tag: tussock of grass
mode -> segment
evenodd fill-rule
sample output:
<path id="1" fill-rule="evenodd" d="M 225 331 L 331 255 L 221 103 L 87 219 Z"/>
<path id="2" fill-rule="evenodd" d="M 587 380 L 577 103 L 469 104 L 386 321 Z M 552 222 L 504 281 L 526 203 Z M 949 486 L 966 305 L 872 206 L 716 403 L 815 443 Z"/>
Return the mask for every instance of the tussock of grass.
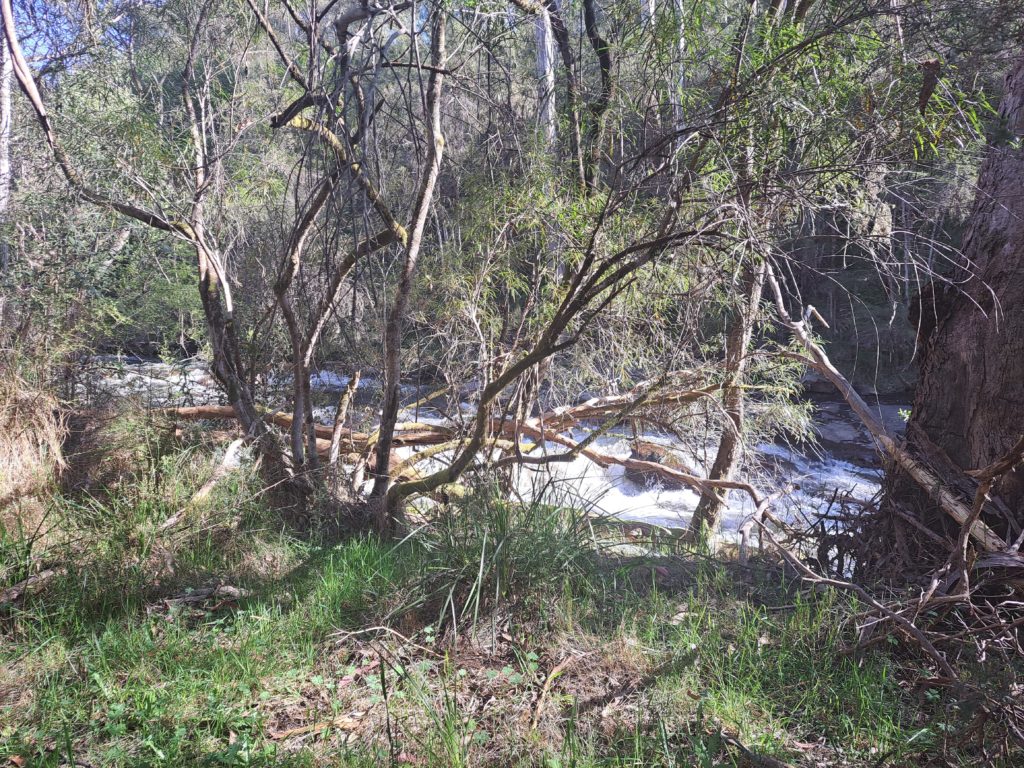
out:
<path id="1" fill-rule="evenodd" d="M 52 510 L 65 539 L 49 542 L 46 558 L 67 563 L 67 573 L 24 601 L 0 609 L 0 764 L 16 757 L 31 765 L 141 765 L 706 766 L 751 764 L 743 750 L 800 765 L 905 765 L 922 761 L 941 739 L 948 717 L 941 703 L 903 689 L 904 669 L 885 648 L 856 657 L 845 652 L 846 625 L 856 608 L 834 593 L 802 592 L 769 563 L 750 570 L 695 557 L 661 557 L 656 565 L 613 558 L 597 544 L 585 515 L 558 505 L 517 505 L 481 491 L 397 544 L 364 537 L 335 542 L 292 533 L 261 503 L 245 471 L 224 483 L 198 514 L 168 533 L 159 528 L 205 480 L 216 458 L 192 450 L 150 456 L 135 485 L 103 498 L 56 499 Z M 185 601 L 190 590 L 230 584 L 236 597 Z"/>
<path id="2" fill-rule="evenodd" d="M 31 385 L 12 371 L 0 372 L 0 525 L 9 528 L 26 523 L 25 497 L 35 496 L 52 485 L 56 475 L 64 466 L 62 447 L 65 435 L 66 425 L 57 401 L 52 395 Z"/>
<path id="3" fill-rule="evenodd" d="M 486 488 L 442 511 L 437 519 L 409 537 L 409 543 L 420 563 L 422 602 L 438 610 L 438 622 L 456 630 L 467 622 L 476 624 L 481 616 L 512 609 L 533 610 L 571 586 L 579 592 L 591 584 L 596 573 L 597 557 L 594 547 L 594 531 L 584 510 L 541 502 L 510 503 L 494 489 Z"/>

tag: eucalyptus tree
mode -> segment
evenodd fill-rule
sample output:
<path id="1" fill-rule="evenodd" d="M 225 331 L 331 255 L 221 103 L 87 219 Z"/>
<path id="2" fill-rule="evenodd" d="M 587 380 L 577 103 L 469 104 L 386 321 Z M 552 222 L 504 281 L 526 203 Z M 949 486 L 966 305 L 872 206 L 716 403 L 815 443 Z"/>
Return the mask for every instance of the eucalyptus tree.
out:
<path id="1" fill-rule="evenodd" d="M 90 56 L 38 84 L 18 46 L 18 21 L 9 0 L 0 0 L 16 76 L 59 171 L 79 199 L 161 236 L 163 258 L 191 256 L 214 371 L 236 416 L 276 466 L 307 492 L 319 488 L 320 456 L 373 474 L 372 494 L 380 528 L 393 528 L 406 498 L 439 490 L 471 471 L 573 459 L 590 446 L 530 421 L 579 389 L 640 388 L 602 426 L 642 417 L 681 431 L 694 431 L 694 398 L 660 399 L 670 413 L 644 411 L 654 386 L 689 386 L 704 405 L 721 388 L 719 446 L 708 476 L 686 475 L 704 497 L 697 523 L 713 527 L 742 450 L 754 427 L 744 410 L 751 393 L 782 408 L 792 388 L 792 353 L 758 327 L 765 314 L 759 295 L 769 266 L 785 282 L 794 232 L 817 211 L 849 211 L 869 181 L 864 169 L 897 162 L 930 131 L 918 114 L 919 81 L 899 59 L 889 2 L 743 2 L 704 0 L 658 5 L 591 0 L 488 2 L 462 5 L 438 2 L 315 3 L 209 0 L 172 0 L 155 6 L 111 3 L 93 20 Z M 310 378 L 325 346 L 355 355 L 345 338 L 364 337 L 384 376 L 381 417 L 358 447 L 352 433 L 316 425 Z M 471 404 L 454 412 L 441 445 L 395 464 L 391 450 L 401 429 L 401 381 L 417 358 L 425 357 Z M 285 402 L 266 402 L 260 379 L 277 364 L 288 369 Z M 960 104 L 947 98 L 929 115 L 952 124 Z M 416 468 L 439 456 L 444 466 L 423 475 Z M 342 307 L 343 300 L 370 306 L 361 316 Z M 271 425 L 278 422 L 290 433 L 282 445 Z M 550 436 L 567 450 L 544 454 Z"/>
<path id="2" fill-rule="evenodd" d="M 979 174 L 976 196 L 957 270 L 946 279 L 928 283 L 919 301 L 918 314 L 921 341 L 921 380 L 916 390 L 907 435 L 908 446 L 954 487 L 959 486 L 974 496 L 973 517 L 988 524 L 1014 552 L 1024 540 L 1024 483 L 1019 465 L 1024 458 L 1024 298 L 1024 207 L 1019 189 L 1024 177 L 1024 153 L 1020 147 L 1024 131 L 1024 57 L 1019 57 L 1009 70 L 999 111 Z M 893 501 L 922 509 L 930 527 L 946 530 L 947 517 L 931 514 L 937 489 L 915 487 L 904 480 L 894 486 Z"/>

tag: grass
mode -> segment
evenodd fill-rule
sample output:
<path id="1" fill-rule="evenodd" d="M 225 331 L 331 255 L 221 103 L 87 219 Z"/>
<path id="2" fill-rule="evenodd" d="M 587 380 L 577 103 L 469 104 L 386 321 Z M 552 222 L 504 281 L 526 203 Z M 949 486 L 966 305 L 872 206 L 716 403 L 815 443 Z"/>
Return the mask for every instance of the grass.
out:
<path id="1" fill-rule="evenodd" d="M 254 495 L 245 473 L 224 484 L 184 529 L 161 533 L 159 524 L 177 512 L 211 466 L 209 455 L 179 451 L 155 458 L 134 484 L 121 483 L 113 497 L 55 498 L 50 505 L 58 537 L 36 544 L 31 554 L 49 564 L 62 560 L 68 571 L 25 601 L 0 609 L 0 765 L 208 766 L 709 766 L 750 764 L 750 754 L 806 765 L 902 765 L 919 763 L 936 752 L 947 721 L 942 702 L 906 687 L 917 671 L 892 647 L 853 656 L 844 650 L 854 606 L 835 593 L 802 590 L 768 562 L 749 569 L 700 557 L 663 557 L 655 564 L 613 555 L 582 513 L 553 504 L 507 504 L 491 491 L 475 495 L 397 544 L 364 537 L 332 542 L 293 534 Z M 188 600 L 189 592 L 221 583 L 241 590 L 233 596 Z M 4 530 L 3 558 L 25 558 L 16 530 Z"/>

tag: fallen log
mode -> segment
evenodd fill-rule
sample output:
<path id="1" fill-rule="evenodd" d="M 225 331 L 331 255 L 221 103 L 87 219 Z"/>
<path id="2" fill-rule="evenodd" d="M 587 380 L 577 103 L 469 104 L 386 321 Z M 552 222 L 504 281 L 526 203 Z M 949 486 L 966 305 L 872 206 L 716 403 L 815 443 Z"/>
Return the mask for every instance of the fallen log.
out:
<path id="1" fill-rule="evenodd" d="M 594 398 L 581 404 L 552 409 L 525 422 L 547 431 L 562 432 L 587 420 L 594 419 L 628 409 L 642 396 L 644 409 L 689 404 L 712 394 L 720 388 L 716 385 L 697 389 L 651 394 L 636 388 L 628 394 Z M 458 437 L 455 430 L 448 426 L 415 422 L 404 422 L 396 425 L 394 443 L 400 446 L 434 445 L 454 441 Z M 335 439 L 343 451 L 363 451 L 375 442 L 375 435 L 337 426 L 316 424 L 314 428 L 317 439 L 318 453 L 322 453 L 320 439 L 327 440 L 327 452 L 323 456 L 330 457 L 330 440 Z M 222 420 L 238 418 L 232 406 L 224 405 L 206 405 L 162 409 L 158 412 L 171 418 L 189 421 L 200 420 Z M 290 429 L 293 418 L 291 414 L 261 408 L 265 420 L 283 429 Z M 505 419 L 492 419 L 489 432 L 508 435 L 514 432 L 516 422 Z M 640 413 L 631 418 L 644 419 Z"/>
<path id="2" fill-rule="evenodd" d="M 644 414 L 634 410 L 641 401 L 644 410 L 684 405 L 714 394 L 720 387 L 714 386 L 670 392 L 651 393 L 638 387 L 626 394 L 595 398 L 574 406 L 560 407 L 523 421 L 495 418 L 490 421 L 488 432 L 494 436 L 485 442 L 484 449 L 498 448 L 510 454 L 496 463 L 500 466 L 512 463 L 539 464 L 569 460 L 578 454 L 605 468 L 615 465 L 623 466 L 629 472 L 658 478 L 670 484 L 689 487 L 701 492 L 716 488 L 739 490 L 749 495 L 757 505 L 763 497 L 748 483 L 724 480 L 712 481 L 694 474 L 679 461 L 652 461 L 635 458 L 621 458 L 602 453 L 561 433 L 586 421 L 617 414 L 639 421 L 644 421 Z M 406 477 L 416 476 L 415 464 L 447 450 L 456 450 L 464 443 L 454 428 L 442 425 L 408 422 L 396 424 L 394 442 L 396 446 L 430 447 L 407 459 L 393 461 Z M 317 454 L 328 460 L 333 451 L 343 451 L 347 458 L 361 459 L 376 442 L 376 435 L 318 423 L 315 427 Z M 165 409 L 161 412 L 173 418 L 188 420 L 215 420 L 236 418 L 232 406 L 194 406 Z M 521 440 L 525 436 L 534 441 L 544 441 L 561 445 L 569 449 L 568 453 L 543 457 L 527 456 L 536 445 L 522 445 Z M 286 430 L 292 425 L 292 415 L 264 410 L 265 419 Z"/>
<path id="3" fill-rule="evenodd" d="M 425 424 L 416 422 L 405 422 L 396 425 L 396 445 L 427 445 L 452 439 L 455 433 L 450 428 L 440 425 Z M 231 405 L 205 405 L 162 409 L 158 412 L 174 419 L 190 421 L 236 419 L 237 415 Z M 370 434 L 356 431 L 346 428 L 337 429 L 338 441 L 341 446 L 364 448 L 369 444 L 372 438 Z M 318 454 L 321 448 L 320 440 L 326 441 L 327 457 L 329 453 L 331 440 L 335 437 L 335 426 L 316 424 L 315 431 L 318 441 Z M 289 414 L 264 410 L 264 418 L 271 423 L 284 429 L 290 429 L 293 417 Z"/>
<path id="4" fill-rule="evenodd" d="M 5 606 L 20 600 L 23 596 L 35 593 L 41 590 L 51 581 L 68 573 L 65 567 L 47 569 L 28 577 L 12 586 L 0 591 L 0 606 Z"/>
<path id="5" fill-rule="evenodd" d="M 718 384 L 700 388 L 674 392 L 646 393 L 641 386 L 625 394 L 595 398 L 574 406 L 565 406 L 553 409 L 538 417 L 534 417 L 530 422 L 542 424 L 547 428 L 562 431 L 584 421 L 601 417 L 629 407 L 640 397 L 645 397 L 644 408 L 667 407 L 686 405 L 712 395 L 721 388 Z"/>

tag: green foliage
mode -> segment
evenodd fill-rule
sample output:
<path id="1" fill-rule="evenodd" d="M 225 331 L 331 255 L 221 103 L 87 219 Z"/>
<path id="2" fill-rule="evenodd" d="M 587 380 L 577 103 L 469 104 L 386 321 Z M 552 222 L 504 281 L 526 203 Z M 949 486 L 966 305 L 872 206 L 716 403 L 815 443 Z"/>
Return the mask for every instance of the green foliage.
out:
<path id="1" fill-rule="evenodd" d="M 625 561 L 596 545 L 587 510 L 558 498 L 510 502 L 506 488 L 487 485 L 425 520 L 400 544 L 287 529 L 249 462 L 195 509 L 190 503 L 220 454 L 177 447 L 146 419 L 121 417 L 102 434 L 103 449 L 75 493 L 47 496 L 41 521 L 5 517 L 0 525 L 0 589 L 49 572 L 41 588 L 0 608 L 0 760 L 45 765 L 296 765 L 401 763 L 406 749 L 423 765 L 720 765 L 743 761 L 734 742 L 792 761 L 811 743 L 805 763 L 911 763 L 957 726 L 939 691 L 911 697 L 899 648 L 881 647 L 856 660 L 845 652 L 858 607 L 831 593 L 805 593 L 766 577 L 758 581 L 694 560 Z M 893 326 L 912 267 L 945 270 L 921 244 L 892 237 L 895 226 L 926 234 L 948 258 L 956 239 L 931 212 L 964 210 L 983 137 L 992 120 L 996 67 L 971 57 L 973 42 L 1014 37 L 968 4 L 909 4 L 901 24 L 869 3 L 818 2 L 800 25 L 762 15 L 767 3 L 709 0 L 660 3 L 648 20 L 637 3 L 600 2 L 598 24 L 614 57 L 615 88 L 598 135 L 600 79 L 575 0 L 562 5 L 575 62 L 557 75 L 558 136 L 552 145 L 538 134 L 534 26 L 489 0 L 447 9 L 452 56 L 442 109 L 445 154 L 410 303 L 403 349 L 407 363 L 453 386 L 484 384 L 543 335 L 581 266 L 606 275 L 671 220 L 690 235 L 663 247 L 625 280 L 606 287 L 556 340 L 573 343 L 495 404 L 558 405 L 684 370 L 686 381 L 722 382 L 728 329 L 744 309 L 742 274 L 761 259 L 772 259 L 785 283 L 825 275 L 858 305 L 834 324 L 835 359 L 854 367 L 858 323 Z M 294 265 L 291 308 L 304 336 L 340 262 L 380 229 L 381 200 L 405 225 L 425 173 L 422 59 L 430 41 L 422 6 L 375 16 L 367 31 L 334 41 L 335 6 L 319 23 L 326 45 L 309 44 L 285 8 L 265 6 L 279 38 L 271 44 L 246 3 L 56 3 L 51 28 L 38 31 L 31 63 L 57 56 L 39 80 L 63 146 L 88 187 L 203 231 L 204 244 L 224 259 L 246 376 L 262 381 L 294 361 L 275 284 Z M 15 197 L 0 226 L 13 258 L 0 277 L 0 342 L 8 365 L 31 359 L 42 389 L 98 349 L 176 353 L 177 340 L 205 340 L 198 249 L 90 203 L 65 185 L 20 98 L 15 99 Z M 355 367 L 379 367 L 381 325 L 394 303 L 404 252 L 394 245 L 358 259 L 323 326 L 322 355 Z M 742 436 L 749 443 L 808 432 L 808 405 L 799 403 L 801 367 L 777 338 L 769 300 L 760 309 L 742 385 L 750 403 Z M 316 80 L 325 95 L 303 113 L 333 125 L 363 177 L 315 138 L 268 122 L 304 94 L 296 80 Z M 284 258 L 296 222 L 327 178 L 332 194 L 293 263 Z M 664 414 L 663 424 L 703 445 L 717 430 L 696 406 Z M 596 186 L 582 190 L 575 176 L 574 131 L 599 159 Z M 239 588 L 238 599 L 189 601 L 199 589 L 222 583 Z M 351 740 L 336 718 L 353 713 L 375 720 Z M 922 62 L 935 58 L 942 72 L 922 111 L 929 84 Z M 291 740 L 288 725 L 329 724 Z M 259 399 L 278 408 L 281 388 L 267 387 Z M 580 90 L 576 117 L 568 107 L 570 82 Z M 924 213 L 894 220 L 904 202 Z M 558 664 L 576 651 L 583 671 Z M 53 4 L 27 4 L 32 19 Z"/>
<path id="2" fill-rule="evenodd" d="M 883 645 L 858 659 L 845 652 L 857 606 L 836 593 L 804 592 L 785 582 L 768 562 L 739 579 L 728 565 L 676 558 L 647 563 L 619 559 L 597 546 L 582 514 L 559 505 L 511 504 L 481 490 L 397 546 L 368 537 L 333 542 L 290 534 L 258 499 L 245 472 L 223 489 L 195 522 L 165 533 L 158 528 L 203 481 L 211 457 L 203 452 L 154 450 L 137 470 L 138 484 L 105 501 L 55 498 L 60 525 L 29 552 L 10 537 L 4 540 L 4 566 L 39 557 L 68 565 L 67 573 L 0 616 L 0 690 L 24 692 L 0 703 L 0 759 L 23 758 L 33 765 L 56 766 L 71 760 L 107 765 L 370 766 L 402 753 L 427 766 L 472 765 L 576 766 L 719 765 L 742 759 L 735 742 L 757 753 L 793 761 L 827 759 L 838 765 L 869 765 L 883 753 L 908 764 L 930 754 L 950 727 L 941 692 L 920 700 L 901 688 L 905 664 L 894 647 Z M 246 591 L 237 599 L 181 602 L 180 597 L 208 584 L 228 584 Z M 498 648 L 479 652 L 480 625 L 497 623 Z M 656 564 L 670 576 L 667 584 L 630 574 Z M 340 726 L 283 738 L 283 731 L 336 721 Z M 464 632 L 446 633 L 431 619 L 453 615 Z M 344 722 L 368 720 L 350 736 Z"/>
<path id="3" fill-rule="evenodd" d="M 419 558 L 425 602 L 438 606 L 438 621 L 457 628 L 468 620 L 475 624 L 479 618 L 510 605 L 523 609 L 570 590 L 581 594 L 587 591 L 595 577 L 594 535 L 588 512 L 584 509 L 553 504 L 541 499 L 534 501 L 508 501 L 494 488 L 485 487 L 450 507 L 412 539 L 422 552 Z M 528 605 L 516 605 L 525 599 Z"/>

